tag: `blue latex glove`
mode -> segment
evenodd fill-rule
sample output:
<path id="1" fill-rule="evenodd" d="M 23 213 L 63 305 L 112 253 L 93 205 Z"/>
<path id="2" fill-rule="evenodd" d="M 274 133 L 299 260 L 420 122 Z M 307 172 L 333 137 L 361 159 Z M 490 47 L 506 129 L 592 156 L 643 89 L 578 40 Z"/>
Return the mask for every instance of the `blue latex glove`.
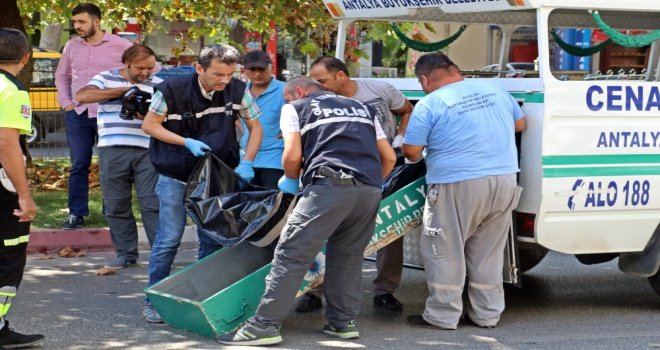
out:
<path id="1" fill-rule="evenodd" d="M 284 175 L 279 179 L 278 183 L 278 187 L 282 192 L 286 193 L 295 194 L 298 192 L 299 186 L 299 179 L 293 179 L 289 178 Z"/>
<path id="2" fill-rule="evenodd" d="M 403 137 L 402 135 L 398 135 L 393 139 L 392 144 L 392 148 L 401 148 L 402 146 Z"/>
<path id="3" fill-rule="evenodd" d="M 240 176 L 246 181 L 249 182 L 254 178 L 253 161 L 243 159 L 235 169 L 235 172 Z"/>
<path id="4" fill-rule="evenodd" d="M 207 151 L 211 151 L 211 148 L 209 146 L 202 142 L 194 139 L 188 138 L 186 138 L 184 144 L 187 149 L 197 157 L 200 157 L 204 156 Z"/>

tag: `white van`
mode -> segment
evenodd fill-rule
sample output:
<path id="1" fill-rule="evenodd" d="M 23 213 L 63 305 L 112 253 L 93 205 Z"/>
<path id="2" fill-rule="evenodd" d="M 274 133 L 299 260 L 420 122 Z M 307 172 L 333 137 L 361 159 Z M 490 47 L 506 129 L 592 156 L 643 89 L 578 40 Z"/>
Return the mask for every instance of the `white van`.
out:
<path id="1" fill-rule="evenodd" d="M 516 282 L 518 272 L 526 271 L 540 262 L 549 250 L 575 255 L 581 262 L 589 264 L 619 258 L 619 267 L 624 272 L 648 278 L 655 291 L 660 295 L 660 100 L 660 0 L 605 1 L 601 0 L 323 0 L 329 11 L 340 22 L 336 54 L 343 59 L 347 25 L 356 20 L 441 23 L 445 26 L 467 25 L 472 34 L 482 32 L 485 40 L 470 43 L 476 47 L 493 45 L 494 59 L 486 63 L 507 67 L 512 35 L 520 28 L 532 28 L 532 36 L 538 46 L 537 69 L 520 74 L 484 72 L 475 67 L 463 74 L 468 78 L 493 80 L 520 101 L 529 125 L 519 139 L 520 167 L 519 183 L 525 188 L 515 213 L 512 232 L 511 281 Z M 552 31 L 560 32 L 567 28 L 585 28 L 615 36 L 620 32 L 624 42 L 632 36 L 637 40 L 652 40 L 638 49 L 614 44 L 591 56 L 590 66 L 584 71 L 573 69 L 566 70 L 556 63 L 559 58 Z M 385 79 L 397 87 L 413 101 L 424 95 L 415 78 Z M 415 264 L 416 238 L 407 238 L 406 260 Z M 492 28 L 500 29 L 497 40 L 492 41 Z M 455 58 L 453 47 L 448 54 L 460 67 L 462 62 Z M 604 23 L 617 31 L 608 30 Z"/>

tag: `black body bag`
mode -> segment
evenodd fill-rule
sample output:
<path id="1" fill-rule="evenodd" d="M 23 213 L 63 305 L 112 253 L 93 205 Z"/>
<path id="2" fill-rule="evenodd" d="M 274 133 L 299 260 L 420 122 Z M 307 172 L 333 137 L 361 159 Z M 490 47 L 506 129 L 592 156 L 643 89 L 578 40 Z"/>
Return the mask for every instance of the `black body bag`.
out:
<path id="1" fill-rule="evenodd" d="M 285 194 L 278 190 L 252 185 L 243 179 L 228 166 L 209 151 L 197 164 L 190 176 L 186 186 L 185 207 L 190 217 L 202 232 L 225 247 L 230 248 L 246 239 L 256 246 L 264 247 L 274 242 L 279 235 L 288 215 L 293 207 L 292 203 L 294 196 Z"/>
<path id="2" fill-rule="evenodd" d="M 403 156 L 399 156 L 392 171 L 383 181 L 383 198 L 384 198 L 413 182 L 426 174 L 426 168 L 425 161 L 422 160 L 414 164 L 405 164 L 405 159 Z"/>

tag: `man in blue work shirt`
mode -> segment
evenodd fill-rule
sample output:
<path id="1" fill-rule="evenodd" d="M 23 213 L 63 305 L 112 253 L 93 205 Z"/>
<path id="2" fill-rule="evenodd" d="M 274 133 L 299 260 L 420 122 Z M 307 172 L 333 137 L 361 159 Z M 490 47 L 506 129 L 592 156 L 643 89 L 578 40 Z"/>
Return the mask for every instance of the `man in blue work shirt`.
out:
<path id="1" fill-rule="evenodd" d="M 526 120 L 516 100 L 508 93 L 490 82 L 462 78 L 458 67 L 443 53 L 431 53 L 420 56 L 415 67 L 415 74 L 427 95 L 416 104 L 404 137 L 402 150 L 408 162 L 420 162 L 425 147 L 428 189 L 424 212 L 424 225 L 420 239 L 420 249 L 424 262 L 429 293 L 422 315 L 412 315 L 407 318 L 408 323 L 414 326 L 439 329 L 456 329 L 463 312 L 462 292 L 467 278 L 468 318 L 478 326 L 488 328 L 496 327 L 504 307 L 504 297 L 502 269 L 506 239 L 511 222 L 511 212 L 517 205 L 521 189 L 516 183 L 516 174 L 519 170 L 514 133 L 526 129 Z"/>
<path id="2" fill-rule="evenodd" d="M 272 62 L 268 54 L 263 51 L 251 51 L 245 55 L 243 63 L 246 75 L 250 81 L 247 86 L 261 112 L 260 121 L 263 132 L 262 142 L 253 163 L 254 176 L 252 183 L 256 185 L 276 189 L 278 181 L 284 174 L 281 161 L 284 145 L 280 128 L 280 114 L 282 107 L 286 102 L 284 98 L 284 89 L 285 83 L 273 78 L 272 71 Z M 241 121 L 242 128 L 244 132 L 240 142 L 242 149 L 246 149 L 249 135 L 245 122 Z"/>

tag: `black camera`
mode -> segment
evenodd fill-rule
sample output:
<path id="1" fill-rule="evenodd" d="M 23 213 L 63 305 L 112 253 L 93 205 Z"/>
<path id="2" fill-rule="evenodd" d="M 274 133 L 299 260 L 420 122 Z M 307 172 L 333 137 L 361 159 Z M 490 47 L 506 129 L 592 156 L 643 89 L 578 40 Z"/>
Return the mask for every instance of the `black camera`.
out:
<path id="1" fill-rule="evenodd" d="M 152 96 L 151 93 L 140 90 L 137 86 L 133 86 L 121 95 L 120 100 L 122 107 L 119 114 L 119 117 L 125 120 L 134 120 L 136 113 L 141 115 L 143 117 L 147 115 Z"/>

